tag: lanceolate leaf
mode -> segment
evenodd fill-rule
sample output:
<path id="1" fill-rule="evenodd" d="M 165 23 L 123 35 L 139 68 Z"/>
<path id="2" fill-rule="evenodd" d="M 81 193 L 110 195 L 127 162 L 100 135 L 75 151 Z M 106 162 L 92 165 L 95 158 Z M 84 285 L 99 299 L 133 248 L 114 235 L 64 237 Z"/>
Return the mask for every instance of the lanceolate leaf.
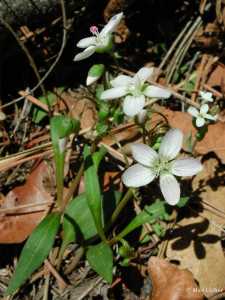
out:
<path id="1" fill-rule="evenodd" d="M 166 216 L 167 217 L 166 209 L 165 207 L 165 203 L 161 201 L 158 201 L 153 204 L 149 206 L 146 206 L 143 211 L 138 214 L 127 226 L 124 230 L 123 230 L 117 235 L 116 239 L 119 240 L 140 226 L 146 223 L 150 223 L 154 222 L 158 219 L 163 218 Z"/>
<path id="2" fill-rule="evenodd" d="M 43 220 L 36 228 L 30 236 L 27 241 L 23 249 L 21 254 L 14 274 L 9 283 L 8 288 L 6 292 L 7 295 L 14 293 L 30 276 L 37 268 L 39 268 L 48 255 L 52 247 L 57 233 L 60 225 L 60 214 L 56 213 L 51 213 L 45 218 Z"/>
<path id="3" fill-rule="evenodd" d="M 84 151 L 85 167 L 84 176 L 85 188 L 85 192 L 87 199 L 88 205 L 92 214 L 98 233 L 102 240 L 105 240 L 102 221 L 102 198 L 98 177 L 97 171 L 95 166 L 90 152 L 90 148 L 87 146 L 85 146 Z"/>
<path id="4" fill-rule="evenodd" d="M 85 194 L 83 193 L 77 197 L 72 200 L 67 206 L 65 211 L 63 223 L 63 232 L 64 230 L 63 238 L 63 242 L 67 244 L 67 245 L 70 243 L 75 241 L 77 236 L 82 235 L 83 240 L 86 240 L 96 235 L 97 235 L 97 230 L 94 222 L 93 217 L 90 211 Z"/>
<path id="5" fill-rule="evenodd" d="M 99 244 L 92 246 L 89 247 L 86 255 L 89 263 L 94 270 L 108 282 L 111 283 L 112 281 L 113 261 L 113 254 L 111 249 L 109 245 L 103 242 Z"/>

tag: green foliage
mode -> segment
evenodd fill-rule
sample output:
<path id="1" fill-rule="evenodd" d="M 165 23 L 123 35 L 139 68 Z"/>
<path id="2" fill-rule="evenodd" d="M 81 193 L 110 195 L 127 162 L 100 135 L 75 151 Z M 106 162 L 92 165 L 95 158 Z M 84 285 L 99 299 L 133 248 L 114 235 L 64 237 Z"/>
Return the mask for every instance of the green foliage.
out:
<path id="1" fill-rule="evenodd" d="M 51 137 L 53 146 L 54 156 L 56 168 L 56 173 L 57 195 L 57 202 L 60 207 L 60 205 L 62 200 L 63 192 L 64 167 L 64 166 L 66 139 L 72 132 L 78 132 L 79 130 L 80 123 L 76 120 L 66 116 L 61 115 L 57 116 L 54 116 L 50 121 L 50 125 Z"/>
<path id="2" fill-rule="evenodd" d="M 206 125 L 204 126 L 199 128 L 195 126 L 198 130 L 198 132 L 196 134 L 196 139 L 199 141 L 201 141 L 205 136 L 208 131 L 208 126 Z"/>
<path id="3" fill-rule="evenodd" d="M 189 197 L 181 197 L 178 203 L 177 202 L 177 207 L 181 208 L 187 205 L 189 200 Z"/>
<path id="4" fill-rule="evenodd" d="M 93 158 L 91 154 L 89 146 L 85 146 L 84 151 L 85 168 L 84 175 L 85 191 L 89 208 L 92 214 L 98 233 L 102 240 L 105 240 L 104 229 L 103 231 L 102 204 L 102 196 L 99 183 L 98 178 L 97 170 L 93 161 Z"/>
<path id="5" fill-rule="evenodd" d="M 30 276 L 36 269 L 40 267 L 43 262 L 47 257 L 52 247 L 57 233 L 60 225 L 60 214 L 56 213 L 52 213 L 45 217 L 42 221 L 35 229 L 30 236 L 27 241 L 23 249 L 21 254 L 14 274 L 9 283 L 8 290 L 7 288 L 6 294 L 9 295 L 14 293 Z"/>
<path id="6" fill-rule="evenodd" d="M 50 120 L 51 136 L 53 144 L 53 146 L 58 146 L 58 141 L 63 138 L 68 137 L 71 133 L 80 131 L 79 130 L 79 125 L 80 127 L 79 121 L 71 118 L 67 116 L 59 115 L 60 116 L 55 116 Z"/>
<path id="7" fill-rule="evenodd" d="M 125 236 L 140 226 L 146 223 L 154 223 L 156 220 L 161 219 L 169 219 L 169 214 L 168 214 L 166 209 L 167 205 L 163 201 L 157 200 L 156 202 L 149 206 L 145 206 L 144 210 L 137 215 L 118 235 L 115 239 L 120 240 Z"/>
<path id="8" fill-rule="evenodd" d="M 102 76 L 105 70 L 105 66 L 102 64 L 94 64 L 89 70 L 88 72 L 88 76 L 99 78 Z"/>
<path id="9" fill-rule="evenodd" d="M 113 253 L 110 247 L 107 243 L 102 242 L 100 244 L 92 246 L 89 247 L 86 254 L 88 262 L 93 269 L 109 283 L 112 283 L 113 261 Z"/>
<path id="10" fill-rule="evenodd" d="M 63 243 L 67 245 L 72 242 L 75 242 L 77 237 L 81 237 L 85 240 L 89 239 L 96 235 L 97 235 L 97 231 L 95 223 L 87 202 L 87 199 L 84 193 L 75 198 L 67 205 L 64 216 L 63 225 Z"/>
<path id="11" fill-rule="evenodd" d="M 128 242 L 124 239 L 121 239 L 120 241 L 122 244 L 119 248 L 118 252 L 121 257 L 126 258 L 131 258 L 135 256 L 135 252 L 134 248 L 130 246 Z"/>
<path id="12" fill-rule="evenodd" d="M 188 93 L 192 93 L 194 91 L 195 87 L 196 80 L 197 76 L 197 72 L 193 72 L 189 79 L 185 82 L 184 87 L 184 91 Z"/>
<path id="13" fill-rule="evenodd" d="M 34 110 L 33 111 L 33 119 L 31 120 L 37 124 L 41 122 L 48 114 L 48 113 L 40 108 L 35 106 Z M 40 96 L 38 99 L 43 103 L 50 106 L 51 107 L 55 104 L 57 100 L 57 95 L 56 97 L 55 93 L 49 92 L 45 95 L 47 96 Z"/>

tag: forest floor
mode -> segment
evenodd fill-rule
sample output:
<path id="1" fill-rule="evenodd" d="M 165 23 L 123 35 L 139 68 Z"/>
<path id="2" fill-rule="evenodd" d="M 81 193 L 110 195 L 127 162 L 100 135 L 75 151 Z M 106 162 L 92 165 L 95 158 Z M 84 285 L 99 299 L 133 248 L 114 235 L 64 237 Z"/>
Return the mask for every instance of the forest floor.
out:
<path id="1" fill-rule="evenodd" d="M 2 299 L 35 300 L 59 299 L 174 300 L 225 299 L 225 79 L 225 4 L 223 0 L 175 1 L 120 0 L 100 1 L 84 1 L 84 5 L 75 11 L 67 11 L 66 1 L 61 1 L 61 9 L 46 22 L 29 26 L 29 20 L 22 26 L 11 25 L 1 20 L 6 30 L 0 46 L 1 59 L 0 70 L 0 239 L 0 294 Z M 202 172 L 193 177 L 181 178 L 181 199 L 178 206 L 168 206 L 163 199 L 156 181 L 133 192 L 131 200 L 105 231 L 113 253 L 112 281 L 106 280 L 108 263 L 106 258 L 99 256 L 103 264 L 103 275 L 91 264 L 87 252 L 99 242 L 101 234 L 95 227 L 87 204 L 81 199 L 89 187 L 86 178 L 87 170 L 84 166 L 85 146 L 89 146 L 100 155 L 103 148 L 105 152 L 98 170 L 104 216 L 106 224 L 113 215 L 113 210 L 127 190 L 121 180 L 121 174 L 132 161 L 130 143 L 143 141 L 157 148 L 158 138 L 163 136 L 171 128 L 178 128 L 184 133 L 183 153 L 199 159 L 204 167 Z M 78 197 L 76 214 L 78 231 L 61 254 L 60 250 L 65 236 L 64 220 L 49 254 L 35 269 L 28 258 L 27 263 L 33 270 L 27 277 L 14 295 L 6 296 L 5 292 L 14 273 L 25 242 L 34 230 L 47 215 L 57 211 L 56 198 L 56 175 L 54 144 L 50 119 L 58 115 L 63 115 L 80 121 L 80 129 L 69 136 L 66 147 L 63 184 L 64 204 L 68 206 L 72 198 Z M 134 75 L 142 66 L 154 68 L 154 74 L 147 83 L 169 88 L 171 95 L 169 100 L 161 100 L 152 104 L 150 115 L 144 127 L 139 127 L 133 118 L 123 118 L 117 106 L 113 111 L 99 105 L 98 93 L 104 86 L 108 79 L 119 74 Z M 79 40 L 89 35 L 89 27 L 98 24 L 104 24 L 121 10 L 124 14 L 124 18 L 117 28 L 115 34 L 115 53 L 113 57 L 96 53 L 89 58 L 78 62 L 72 61 L 79 50 L 76 45 Z M 199 95 L 201 91 L 211 93 L 213 110 L 218 111 L 218 120 L 208 125 L 205 132 L 199 131 L 187 110 L 190 105 L 199 108 Z M 152 221 L 143 222 L 116 244 L 112 240 L 138 216 L 145 211 L 145 207 L 160 209 L 157 217 L 151 212 Z M 85 85 L 87 74 L 92 65 L 104 63 L 107 70 L 103 80 L 90 86 Z M 42 255 L 33 248 L 34 255 Z"/>

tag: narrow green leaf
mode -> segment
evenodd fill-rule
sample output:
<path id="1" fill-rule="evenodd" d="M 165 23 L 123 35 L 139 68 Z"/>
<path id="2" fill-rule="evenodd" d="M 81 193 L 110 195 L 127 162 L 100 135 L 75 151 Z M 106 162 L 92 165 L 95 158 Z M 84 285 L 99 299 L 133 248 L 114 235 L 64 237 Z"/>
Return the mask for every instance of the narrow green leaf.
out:
<path id="1" fill-rule="evenodd" d="M 111 249 L 109 245 L 103 242 L 97 245 L 91 246 L 88 248 L 86 256 L 88 261 L 90 265 L 98 274 L 104 278 L 107 282 L 112 283 L 113 260 L 113 254 Z"/>
<path id="2" fill-rule="evenodd" d="M 89 239 L 96 235 L 97 235 L 97 231 L 93 217 L 89 208 L 85 194 L 84 193 L 70 201 L 66 208 L 64 216 L 63 225 L 63 230 L 64 232 L 63 237 L 64 243 L 68 244 L 75 241 L 77 237 L 77 236 L 82 235 L 82 238 L 85 240 Z"/>
<path id="3" fill-rule="evenodd" d="M 33 122 L 35 122 L 37 124 L 41 122 L 48 114 L 48 113 L 40 108 L 35 106 L 34 110 L 33 111 Z M 43 96 L 39 97 L 39 99 L 42 103 L 47 104 L 52 107 L 56 102 L 57 101 L 57 97 L 55 93 L 49 92 L 48 92 L 46 96 Z"/>
<path id="4" fill-rule="evenodd" d="M 103 146 L 101 146 L 99 150 L 100 151 L 95 152 L 92 157 L 93 158 L 93 162 L 95 166 L 96 170 L 98 170 L 99 166 L 100 163 L 106 154 L 107 153 L 107 149 Z"/>
<path id="5" fill-rule="evenodd" d="M 64 160 L 66 143 L 67 139 L 66 139 L 71 133 L 79 130 L 79 121 L 76 120 L 66 116 L 60 115 L 58 116 L 54 116 L 50 121 L 51 136 L 53 147 L 55 164 L 56 166 L 56 174 L 57 196 L 57 202 L 58 206 L 60 206 L 62 201 L 63 195 L 63 190 L 64 168 Z"/>
<path id="6" fill-rule="evenodd" d="M 158 201 L 153 204 L 149 206 L 146 206 L 143 211 L 138 214 L 125 228 L 125 229 L 120 232 L 117 236 L 116 239 L 119 240 L 140 226 L 146 223 L 151 223 L 161 218 L 166 214 L 166 210 L 165 203 L 161 201 Z"/>
<path id="7" fill-rule="evenodd" d="M 97 171 L 95 166 L 90 152 L 90 148 L 87 146 L 85 146 L 84 150 L 85 168 L 84 175 L 85 191 L 87 199 L 88 205 L 92 214 L 98 233 L 102 240 L 105 240 L 105 238 L 102 221 L 102 198 L 98 177 Z"/>
<path id="8" fill-rule="evenodd" d="M 52 213 L 45 217 L 42 221 L 35 229 L 30 236 L 27 241 L 23 249 L 21 254 L 14 274 L 9 283 L 9 285 L 6 291 L 6 294 L 9 295 L 15 292 L 30 276 L 37 268 L 39 268 L 48 255 L 52 247 L 57 233 L 60 225 L 60 214 L 56 213 Z"/>

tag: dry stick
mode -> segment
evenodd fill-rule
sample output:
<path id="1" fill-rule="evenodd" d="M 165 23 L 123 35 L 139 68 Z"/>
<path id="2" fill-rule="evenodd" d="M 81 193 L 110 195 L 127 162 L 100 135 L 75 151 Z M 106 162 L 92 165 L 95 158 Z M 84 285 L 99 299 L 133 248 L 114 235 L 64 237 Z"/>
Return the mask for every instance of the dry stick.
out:
<path id="1" fill-rule="evenodd" d="M 197 93 L 200 87 L 202 79 L 202 77 L 204 70 L 205 67 L 208 59 L 209 59 L 207 55 L 205 53 L 202 57 L 200 65 L 197 71 L 197 76 L 195 84 L 194 93 L 192 93 L 191 100 L 195 102 L 196 102 L 197 95 L 198 95 Z"/>
<path id="2" fill-rule="evenodd" d="M 188 21 L 187 23 L 178 36 L 173 43 L 166 55 L 163 59 L 159 66 L 159 69 L 162 70 L 167 61 L 172 53 L 175 49 L 178 44 L 182 38 L 183 36 L 186 32 L 191 23 L 191 21 Z"/>
<path id="3" fill-rule="evenodd" d="M 64 0 L 60 0 L 62 13 L 63 23 L 63 34 L 61 47 L 57 56 L 55 60 L 46 73 L 40 80 L 37 85 L 30 90 L 29 93 L 30 94 L 34 93 L 44 82 L 48 77 L 55 67 L 60 59 L 64 50 L 66 44 L 67 30 L 67 22 L 65 10 Z M 9 106 L 22 100 L 26 97 L 22 96 L 18 98 L 17 98 L 6 104 L 1 106 L 0 109 Z"/>
<path id="4" fill-rule="evenodd" d="M 52 201 L 42 201 L 44 202 L 29 204 L 23 205 L 19 205 L 15 207 L 7 208 L 0 208 L 0 213 L 3 214 L 16 213 L 18 210 L 31 208 L 39 206 L 44 206 L 53 204 L 52 203 Z M 26 212 L 32 213 L 35 211 L 28 211 Z M 44 208 L 43 209 L 44 211 Z"/>
<path id="5" fill-rule="evenodd" d="M 210 57 L 204 69 L 203 77 L 202 80 L 200 88 L 202 89 L 206 81 L 208 74 L 210 73 L 213 66 L 218 60 L 220 58 L 217 56 L 213 57 Z"/>
<path id="6" fill-rule="evenodd" d="M 201 17 L 198 17 L 193 24 L 189 30 L 185 37 L 180 44 L 175 53 L 174 56 L 169 65 L 167 68 L 167 74 L 166 76 L 167 82 L 171 82 L 170 81 L 174 73 L 178 68 L 180 65 L 190 46 L 193 40 L 194 36 L 194 34 L 202 24 L 202 20 Z"/>
<path id="7" fill-rule="evenodd" d="M 97 278 L 97 279 L 93 284 L 92 283 L 88 289 L 87 287 L 87 290 L 77 298 L 77 300 L 81 300 L 85 298 L 94 288 L 96 286 L 102 282 L 103 280 L 103 278 L 99 277 L 101 278 Z"/>
<path id="8" fill-rule="evenodd" d="M 45 265 L 51 274 L 54 276 L 58 283 L 60 288 L 63 289 L 65 289 L 67 286 L 66 282 L 63 279 L 59 274 L 57 271 L 50 262 L 46 259 L 44 262 Z"/>
<path id="9" fill-rule="evenodd" d="M 26 55 L 30 63 L 31 67 L 33 70 L 38 81 L 39 83 L 41 79 L 41 78 L 35 62 L 29 51 L 23 42 L 21 42 L 16 33 L 8 22 L 6 22 L 0 15 L 0 21 L 10 32 L 16 40 L 19 45 L 23 51 Z M 45 89 L 41 82 L 41 84 L 39 85 L 41 89 L 43 94 L 45 94 Z"/>
<path id="10" fill-rule="evenodd" d="M 19 91 L 19 95 L 23 96 L 24 97 L 29 101 L 42 109 L 47 112 L 49 112 L 49 110 L 48 105 L 47 105 L 36 98 L 33 96 L 29 94 L 31 93 L 24 91 Z"/>

